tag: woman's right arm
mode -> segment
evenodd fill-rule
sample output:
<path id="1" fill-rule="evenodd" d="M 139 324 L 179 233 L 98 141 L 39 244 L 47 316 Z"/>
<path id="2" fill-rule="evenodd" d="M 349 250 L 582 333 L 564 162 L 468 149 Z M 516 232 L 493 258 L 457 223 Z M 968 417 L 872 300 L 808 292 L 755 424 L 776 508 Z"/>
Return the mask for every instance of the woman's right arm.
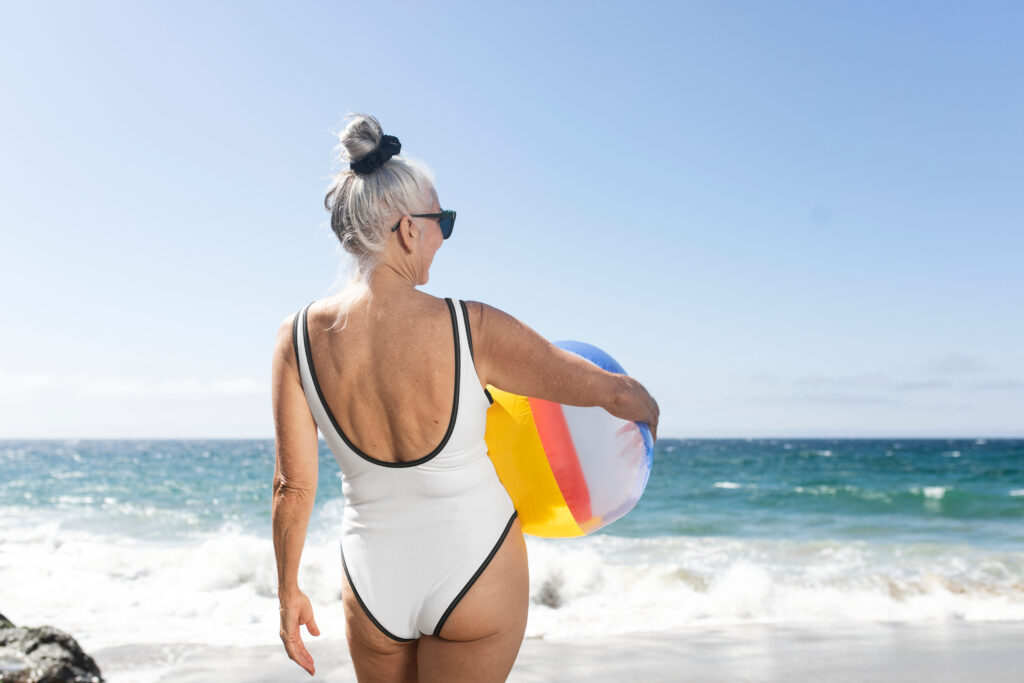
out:
<path id="1" fill-rule="evenodd" d="M 298 571 L 306 533 L 316 495 L 318 474 L 318 442 L 317 427 L 306 401 L 299 374 L 292 337 L 293 318 L 289 316 L 280 326 L 274 348 L 272 368 L 272 401 L 275 426 L 276 454 L 272 506 L 272 536 L 277 565 L 281 625 L 279 634 L 289 656 L 312 675 L 316 672 L 313 660 L 302 640 L 299 626 L 305 625 L 310 635 L 319 636 L 310 601 L 298 586 Z"/>
<path id="2" fill-rule="evenodd" d="M 498 309 L 478 302 L 466 302 L 469 312 L 476 368 L 483 381 L 505 391 L 573 406 L 600 406 L 616 417 L 648 423 L 655 439 L 660 409 L 656 402 L 638 381 L 630 377 L 606 371 L 574 353 L 558 348 L 522 322 Z"/>

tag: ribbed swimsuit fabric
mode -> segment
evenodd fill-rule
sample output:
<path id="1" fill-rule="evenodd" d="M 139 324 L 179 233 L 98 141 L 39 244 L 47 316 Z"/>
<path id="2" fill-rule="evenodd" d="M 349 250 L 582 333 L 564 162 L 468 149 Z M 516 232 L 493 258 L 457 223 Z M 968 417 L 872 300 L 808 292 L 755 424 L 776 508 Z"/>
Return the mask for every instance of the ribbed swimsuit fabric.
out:
<path id="1" fill-rule="evenodd" d="M 307 312 L 313 301 L 296 314 L 293 324 L 293 340 L 303 389 L 316 424 L 340 466 L 344 503 L 340 543 L 343 569 L 361 606 L 380 630 L 394 640 L 411 641 L 423 634 L 438 635 L 449 615 L 489 563 L 509 532 L 517 513 L 490 460 L 484 438 L 489 401 L 478 379 L 472 353 L 472 341 L 465 302 L 446 299 L 452 322 L 455 361 L 453 407 L 446 434 L 434 451 L 408 462 L 385 462 L 359 450 L 344 434 L 324 398 L 315 370 L 309 339 Z"/>

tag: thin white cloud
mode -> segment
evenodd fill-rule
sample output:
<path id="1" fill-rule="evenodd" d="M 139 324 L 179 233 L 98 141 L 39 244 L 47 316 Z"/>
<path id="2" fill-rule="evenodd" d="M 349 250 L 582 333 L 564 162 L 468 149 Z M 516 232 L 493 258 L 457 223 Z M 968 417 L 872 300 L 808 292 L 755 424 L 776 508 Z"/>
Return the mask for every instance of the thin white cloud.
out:
<path id="1" fill-rule="evenodd" d="M 733 380 L 741 383 L 748 384 L 779 385 L 783 379 L 776 374 L 763 372 L 754 372 L 731 376 Z"/>
<path id="2" fill-rule="evenodd" d="M 930 377 L 912 377 L 916 373 L 902 372 L 869 372 L 838 375 L 807 375 L 790 378 L 783 378 L 765 373 L 752 373 L 734 376 L 734 380 L 746 385 L 754 391 L 746 396 L 734 394 L 734 398 L 754 403 L 782 402 L 863 405 L 878 404 L 904 404 L 911 394 L 918 396 L 911 404 L 922 405 L 920 401 L 952 391 L 962 393 L 966 391 L 987 392 L 1018 392 L 1024 389 L 1024 382 L 1011 378 L 986 378 L 981 362 L 963 355 L 948 354 L 929 366 L 934 374 Z M 777 393 L 763 393 L 773 390 Z M 935 377 L 938 373 L 946 376 Z"/>
<path id="3" fill-rule="evenodd" d="M 897 399 L 891 397 L 876 395 L 864 395 L 836 392 L 827 392 L 823 393 L 800 393 L 784 397 L 783 399 L 795 402 L 840 404 L 855 405 L 890 404 L 902 403 Z"/>
<path id="4" fill-rule="evenodd" d="M 860 373 L 862 374 L 839 376 L 807 376 L 794 380 L 793 384 L 800 388 L 833 387 L 850 388 L 854 387 L 863 388 L 887 388 L 892 383 L 886 376 L 880 373 Z"/>
<path id="5" fill-rule="evenodd" d="M 921 392 L 951 390 L 1019 390 L 1024 388 L 1024 382 L 1009 378 L 978 380 L 967 382 L 966 378 L 934 379 L 896 379 L 878 372 L 846 375 L 825 376 L 821 375 L 798 377 L 787 383 L 801 393 L 835 390 L 844 392 L 853 391 L 896 392 Z"/>
<path id="6" fill-rule="evenodd" d="M 912 380 L 910 381 L 893 382 L 890 388 L 899 391 L 917 391 L 953 388 L 953 383 L 943 380 Z"/>
<path id="7" fill-rule="evenodd" d="M 45 372 L 13 372 L 0 370 L 0 398 L 21 399 L 53 391 L 70 392 L 81 397 L 106 398 L 139 397 L 166 397 L 195 398 L 210 396 L 241 396 L 265 394 L 268 390 L 267 384 L 248 378 L 237 378 L 202 382 L 196 379 L 150 380 L 131 377 L 75 373 L 68 375 L 61 375 Z"/>
<path id="8" fill-rule="evenodd" d="M 813 392 L 803 393 L 797 393 L 769 395 L 745 396 L 734 396 L 733 399 L 751 403 L 768 404 L 776 404 L 781 402 L 796 403 L 807 403 L 853 405 L 898 404 L 902 402 L 892 397 L 876 395 L 865 395 L 837 392 Z"/>
<path id="9" fill-rule="evenodd" d="M 938 374 L 965 374 L 982 372 L 987 369 L 986 363 L 977 358 L 959 353 L 949 353 L 936 359 L 928 365 L 926 369 L 930 372 Z"/>
<path id="10" fill-rule="evenodd" d="M 1024 391 L 1024 381 L 1020 381 L 1011 379 L 1003 380 L 981 381 L 969 384 L 967 388 L 982 391 Z"/>
<path id="11" fill-rule="evenodd" d="M 267 384 L 247 378 L 239 378 L 230 380 L 221 380 L 210 383 L 210 387 L 211 393 L 230 395 L 247 395 L 262 394 L 268 391 Z"/>

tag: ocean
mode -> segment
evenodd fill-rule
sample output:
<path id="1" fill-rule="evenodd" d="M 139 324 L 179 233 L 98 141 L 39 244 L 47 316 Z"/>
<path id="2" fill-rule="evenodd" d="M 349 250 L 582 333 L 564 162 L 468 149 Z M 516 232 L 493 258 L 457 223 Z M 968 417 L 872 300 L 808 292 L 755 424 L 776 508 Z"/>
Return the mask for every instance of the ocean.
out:
<path id="1" fill-rule="evenodd" d="M 1024 621 L 1024 440 L 795 439 L 711 440 L 661 439 L 656 445 L 653 470 L 644 496 L 629 515 L 582 539 L 527 539 L 532 589 L 527 638 L 566 639 L 737 624 L 848 624 L 854 622 Z M 0 611 L 19 625 L 52 624 L 73 633 L 87 650 L 128 644 L 187 643 L 242 646 L 277 643 L 276 571 L 270 532 L 274 443 L 270 440 L 0 441 Z M 321 629 L 343 633 L 338 544 L 343 501 L 337 464 L 321 440 L 319 488 L 300 569 L 300 586 L 311 597 Z"/>

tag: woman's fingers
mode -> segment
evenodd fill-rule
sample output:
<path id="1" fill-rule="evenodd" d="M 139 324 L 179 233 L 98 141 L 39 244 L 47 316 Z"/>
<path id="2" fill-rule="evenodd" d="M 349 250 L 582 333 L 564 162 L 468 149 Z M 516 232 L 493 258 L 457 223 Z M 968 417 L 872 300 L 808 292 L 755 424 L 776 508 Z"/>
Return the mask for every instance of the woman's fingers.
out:
<path id="1" fill-rule="evenodd" d="M 320 632 L 315 622 L 311 605 L 307 597 L 303 594 L 297 601 L 281 607 L 280 611 L 281 619 L 281 627 L 280 636 L 290 659 L 297 663 L 311 675 L 315 674 L 314 660 L 302 642 L 300 625 L 305 624 L 310 635 L 318 636 Z"/>
<path id="2" fill-rule="evenodd" d="M 320 632 L 311 612 L 309 618 L 305 625 L 309 633 L 314 636 L 319 636 Z"/>
<path id="3" fill-rule="evenodd" d="M 625 420 L 643 422 L 649 426 L 653 440 L 657 440 L 657 431 L 660 414 L 660 409 L 656 401 L 642 384 L 633 378 L 626 376 L 622 376 L 630 389 L 626 404 L 614 409 L 606 408 L 611 414 Z"/>
<path id="4" fill-rule="evenodd" d="M 300 636 L 297 621 L 293 621 L 291 626 L 281 632 L 281 638 L 289 657 L 303 668 L 312 676 L 315 671 L 313 659 L 303 643 Z"/>
<path id="5" fill-rule="evenodd" d="M 289 657 L 307 671 L 310 675 L 314 675 L 315 669 L 313 658 L 305 647 L 300 638 L 297 638 L 292 640 L 284 639 L 286 651 Z"/>
<path id="6" fill-rule="evenodd" d="M 652 418 L 648 424 L 651 430 L 652 439 L 656 441 L 657 439 L 657 429 L 660 416 L 660 409 L 655 399 L 648 394 L 651 405 Z"/>

